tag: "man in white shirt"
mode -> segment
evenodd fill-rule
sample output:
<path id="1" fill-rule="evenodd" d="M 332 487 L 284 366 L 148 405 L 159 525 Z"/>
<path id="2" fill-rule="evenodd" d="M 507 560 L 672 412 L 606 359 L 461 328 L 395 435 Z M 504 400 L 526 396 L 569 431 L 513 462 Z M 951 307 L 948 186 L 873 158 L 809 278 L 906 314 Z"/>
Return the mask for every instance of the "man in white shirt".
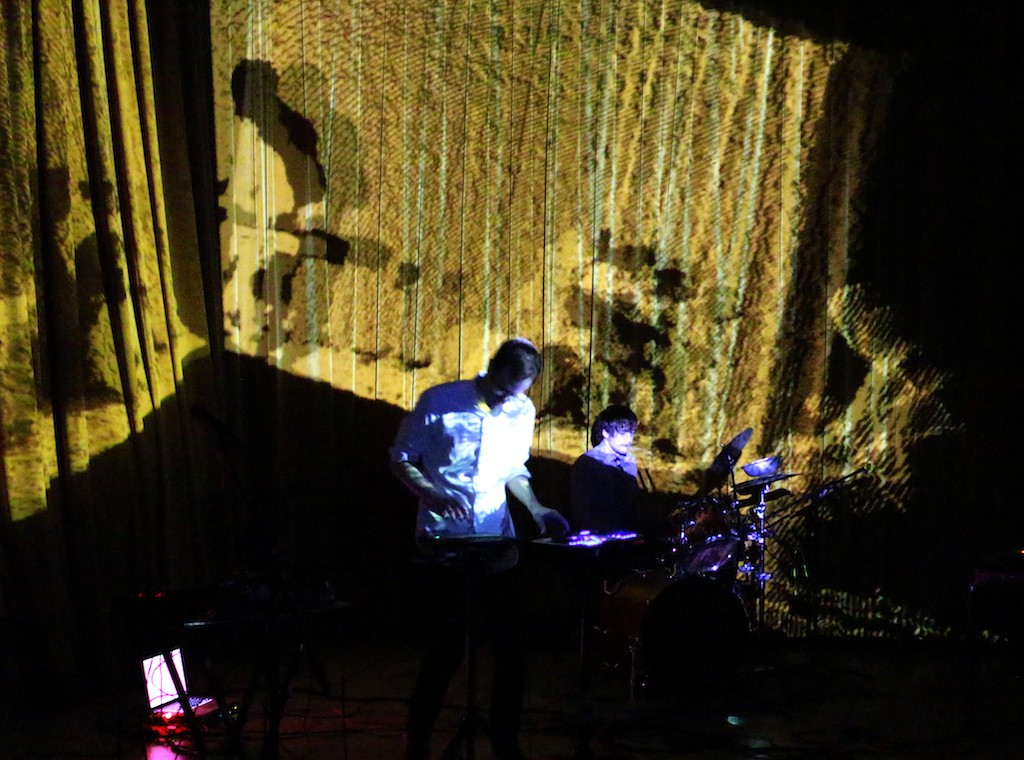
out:
<path id="1" fill-rule="evenodd" d="M 495 673 L 490 714 L 491 741 L 495 759 L 519 758 L 518 733 L 525 678 L 525 648 L 522 635 L 515 529 L 506 494 L 511 493 L 529 512 L 541 535 L 564 536 L 570 531 L 567 521 L 558 511 L 542 505 L 532 490 L 527 464 L 537 411 L 526 393 L 541 370 L 541 355 L 529 341 L 518 337 L 502 344 L 489 362 L 488 370 L 472 380 L 451 381 L 428 389 L 402 423 L 390 452 L 392 471 L 419 499 L 416 529 L 418 543 L 426 552 L 441 546 L 440 556 L 464 539 L 467 547 L 477 540 L 496 539 L 497 552 L 486 560 L 479 602 L 495 650 Z M 440 628 L 426 656 L 410 702 L 407 730 L 406 758 L 427 758 L 430 735 L 448 686 L 465 655 L 465 617 L 456 576 L 451 574 L 432 587 L 439 589 Z"/>

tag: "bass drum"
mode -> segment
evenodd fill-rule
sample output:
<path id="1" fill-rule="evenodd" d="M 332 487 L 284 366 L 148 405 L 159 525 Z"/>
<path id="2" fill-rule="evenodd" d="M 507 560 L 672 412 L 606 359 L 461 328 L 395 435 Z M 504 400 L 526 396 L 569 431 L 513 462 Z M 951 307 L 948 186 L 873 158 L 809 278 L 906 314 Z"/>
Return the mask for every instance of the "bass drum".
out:
<path id="1" fill-rule="evenodd" d="M 606 600 L 602 630 L 606 663 L 629 668 L 631 681 L 651 697 L 678 697 L 688 701 L 719 701 L 735 685 L 739 666 L 745 658 L 750 635 L 750 624 L 742 601 L 732 586 L 703 575 L 679 576 L 661 571 L 637 574 L 623 582 Z"/>

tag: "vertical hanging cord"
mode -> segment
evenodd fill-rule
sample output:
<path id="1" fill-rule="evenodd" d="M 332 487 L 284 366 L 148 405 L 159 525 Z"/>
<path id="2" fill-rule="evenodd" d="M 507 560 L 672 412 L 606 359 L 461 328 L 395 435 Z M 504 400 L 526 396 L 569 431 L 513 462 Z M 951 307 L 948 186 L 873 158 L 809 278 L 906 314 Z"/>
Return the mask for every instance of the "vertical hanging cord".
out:
<path id="1" fill-rule="evenodd" d="M 468 120 L 470 81 L 470 50 L 473 8 L 471 0 L 464 15 L 464 75 L 462 111 L 462 130 L 459 229 L 459 247 L 458 252 L 459 270 L 457 346 L 458 350 L 457 372 L 459 377 L 463 377 L 464 347 L 465 334 L 463 329 L 466 241 L 465 243 L 467 216 L 466 210 L 467 200 L 467 158 L 469 139 Z"/>
<path id="2" fill-rule="evenodd" d="M 830 244 L 833 219 L 831 203 L 825 201 L 826 229 L 824 243 L 826 251 L 821 264 L 824 268 L 824 284 L 823 295 L 824 301 L 822 312 L 824 341 L 822 347 L 824 354 L 821 363 L 822 388 L 827 388 L 828 376 L 828 301 L 829 297 L 828 262 L 830 252 L 827 248 Z M 831 184 L 833 180 L 833 161 L 835 146 L 834 116 L 831 98 L 824 98 L 825 112 L 823 116 L 828 136 L 828 154 L 827 159 L 828 167 L 826 183 Z M 819 440 L 818 477 L 824 479 L 824 453 L 827 447 L 827 426 L 822 425 Z M 827 54 L 830 70 L 835 66 L 835 43 L 834 39 L 828 43 Z M 824 198 L 832 198 L 831 188 L 827 188 Z"/>
<path id="3" fill-rule="evenodd" d="M 334 158 L 334 143 L 336 103 L 337 57 L 337 47 L 332 47 L 330 60 L 329 77 L 328 117 L 326 134 L 327 158 L 324 164 L 325 185 L 323 203 L 323 224 L 325 233 L 331 229 L 330 211 L 332 206 L 332 185 L 331 178 L 333 174 Z M 335 381 L 334 357 L 337 345 L 331 320 L 333 293 L 333 289 L 327 286 L 324 299 L 326 312 L 323 316 L 327 338 L 327 368 L 325 373 L 332 385 Z M 330 265 L 325 261 L 321 269 L 328 284 L 330 280 Z M 317 42 L 322 42 L 323 34 Z M 355 165 L 359 165 L 358 157 Z"/>
<path id="4" fill-rule="evenodd" d="M 585 418 L 589 424 L 591 417 L 591 411 L 593 396 L 592 390 L 594 370 L 594 351 L 596 312 L 596 300 L 593 295 L 596 291 L 597 281 L 597 254 L 600 238 L 600 226 L 598 193 L 600 185 L 597 169 L 597 150 L 593 150 L 593 160 L 591 198 L 592 210 L 590 255 L 591 259 L 590 304 L 588 319 L 588 330 L 589 334 L 586 376 L 586 409 Z"/>
<path id="5" fill-rule="evenodd" d="M 412 358 L 416 359 L 416 366 L 413 370 L 415 379 L 418 375 L 419 358 L 418 352 L 420 333 L 420 301 L 424 252 L 422 248 L 423 238 L 425 187 L 426 140 L 427 120 L 422 112 L 426 102 L 426 83 L 422 79 L 417 96 L 417 104 L 421 111 L 421 116 L 417 140 L 416 204 L 415 251 L 415 258 L 418 275 L 414 283 L 413 314 L 413 345 Z M 426 39 L 424 41 L 419 69 L 422 78 L 429 68 L 427 64 L 430 54 Z"/>
<path id="6" fill-rule="evenodd" d="M 553 264 L 557 251 L 549 236 L 552 227 L 549 223 L 549 192 L 549 185 L 552 176 L 551 163 L 557 164 L 557 149 L 553 153 L 550 146 L 557 141 L 557 135 L 552 135 L 552 113 L 556 106 L 552 92 L 557 91 L 556 82 L 558 68 L 557 62 L 560 51 L 558 44 L 561 14 L 561 5 L 556 0 L 553 22 L 553 33 L 549 32 L 548 65 L 547 86 L 545 96 L 545 141 L 542 206 L 543 210 L 542 223 L 542 259 L 541 296 L 542 312 L 540 345 L 542 350 L 554 328 L 548 326 L 548 321 L 553 319 L 553 309 L 548 306 L 549 293 L 553 291 L 557 274 L 556 269 Z M 544 399 L 549 396 L 552 383 L 552 373 L 547 371 L 542 387 Z M 552 447 L 551 427 L 549 423 L 547 427 L 549 433 L 547 447 Z"/>
<path id="7" fill-rule="evenodd" d="M 510 338 L 513 334 L 513 272 L 512 249 L 512 231 L 513 225 L 511 220 L 512 204 L 514 189 L 512 164 L 513 160 L 511 145 L 506 149 L 507 159 L 506 171 L 507 175 L 507 185 L 506 256 L 507 263 L 506 280 L 506 309 L 507 313 L 505 335 Z M 508 117 L 508 138 L 509 142 L 513 133 L 514 125 L 515 64 L 516 60 L 515 30 L 516 16 L 515 0 L 509 0 L 509 10 L 511 28 L 509 56 Z"/>
<path id="8" fill-rule="evenodd" d="M 377 199 L 376 251 L 375 283 L 376 295 L 375 302 L 374 387 L 374 399 L 378 400 L 380 396 L 380 382 L 382 319 L 381 307 L 383 292 L 383 266 L 381 250 L 382 245 L 384 181 L 385 109 L 386 76 L 382 65 L 379 100 Z M 383 39 L 383 50 L 382 61 L 386 63 L 388 59 L 389 28 L 388 3 L 384 2 L 381 18 Z"/>

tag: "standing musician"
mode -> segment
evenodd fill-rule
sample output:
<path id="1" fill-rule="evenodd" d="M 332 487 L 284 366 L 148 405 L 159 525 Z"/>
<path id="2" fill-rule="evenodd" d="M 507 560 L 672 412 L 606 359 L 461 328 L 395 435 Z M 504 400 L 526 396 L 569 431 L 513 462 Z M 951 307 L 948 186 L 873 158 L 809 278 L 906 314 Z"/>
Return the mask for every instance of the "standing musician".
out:
<path id="1" fill-rule="evenodd" d="M 487 371 L 472 379 L 445 383 L 429 388 L 402 422 L 390 452 L 391 469 L 419 500 L 416 533 L 421 548 L 433 542 L 492 537 L 508 539 L 480 570 L 479 610 L 484 633 L 492 639 L 495 667 L 490 713 L 490 738 L 495 760 L 519 759 L 518 737 L 526 671 L 526 656 L 521 609 L 521 588 L 514 525 L 507 498 L 509 492 L 527 508 L 541 534 L 561 538 L 570 530 L 560 512 L 542 505 L 532 490 L 527 464 L 537 411 L 526 393 L 543 367 L 540 354 L 530 341 L 517 337 L 502 344 L 490 360 Z M 466 653 L 466 611 L 459 576 L 440 562 L 429 565 L 438 576 L 429 588 L 438 595 L 437 631 L 424 659 L 409 704 L 406 735 L 406 760 L 428 758 L 429 740 L 447 689 Z"/>

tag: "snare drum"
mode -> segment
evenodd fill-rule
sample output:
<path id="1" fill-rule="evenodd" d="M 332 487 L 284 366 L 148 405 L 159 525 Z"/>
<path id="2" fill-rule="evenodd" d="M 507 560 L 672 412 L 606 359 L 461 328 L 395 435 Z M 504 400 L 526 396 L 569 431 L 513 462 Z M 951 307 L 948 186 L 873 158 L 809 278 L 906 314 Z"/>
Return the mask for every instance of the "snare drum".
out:
<path id="1" fill-rule="evenodd" d="M 682 575 L 700 575 L 728 582 L 735 580 L 744 551 L 744 544 L 733 532 L 710 535 L 699 541 L 688 541 L 684 543 L 677 559 L 677 572 Z"/>
<path id="2" fill-rule="evenodd" d="M 750 626 L 743 603 L 732 587 L 702 575 L 677 576 L 666 571 L 636 573 L 606 597 L 601 628 L 606 664 L 628 668 L 631 682 L 653 696 L 677 696 L 693 699 L 722 696 L 733 683 L 749 637 Z"/>

